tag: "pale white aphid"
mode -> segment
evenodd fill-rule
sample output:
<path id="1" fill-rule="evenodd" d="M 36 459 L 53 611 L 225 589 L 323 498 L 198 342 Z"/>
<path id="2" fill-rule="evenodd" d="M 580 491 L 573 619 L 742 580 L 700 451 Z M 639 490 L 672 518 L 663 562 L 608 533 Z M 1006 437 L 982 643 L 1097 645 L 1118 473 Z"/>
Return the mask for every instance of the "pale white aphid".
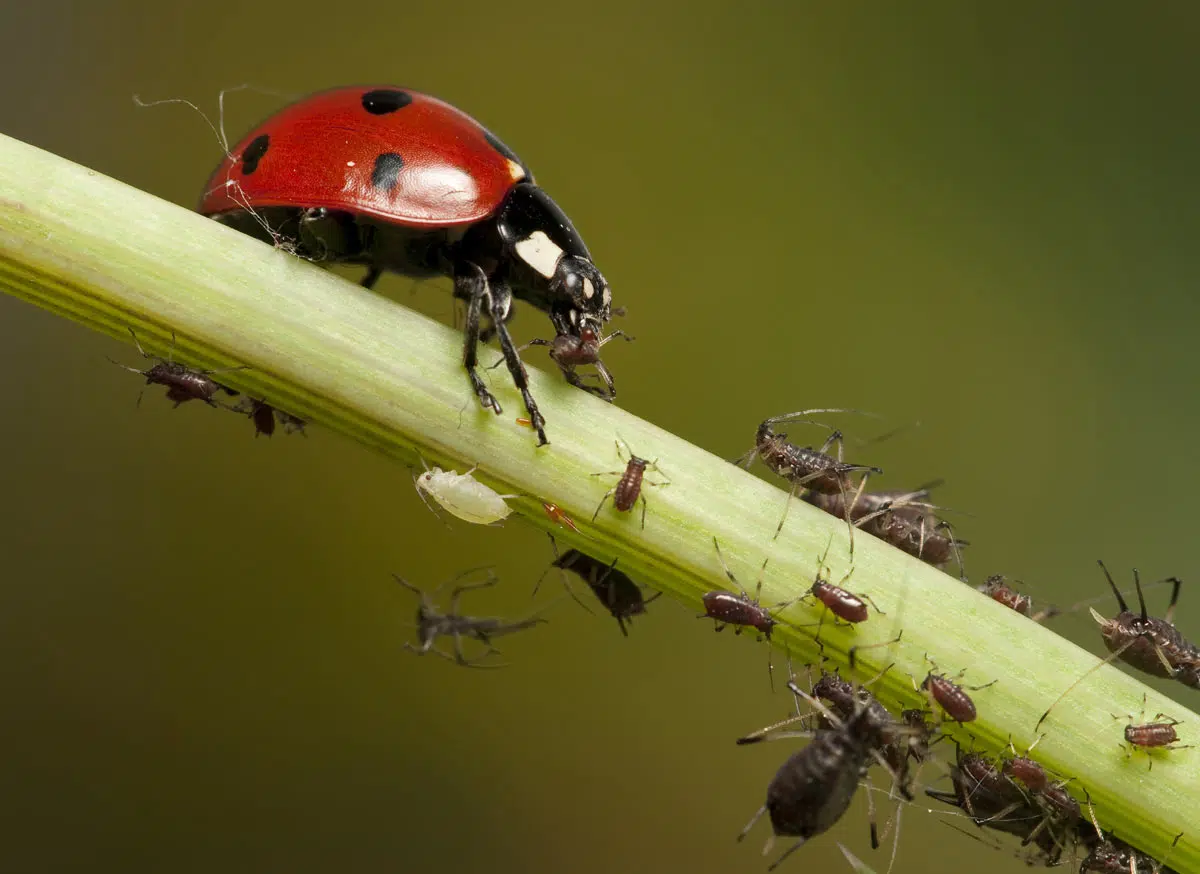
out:
<path id="1" fill-rule="evenodd" d="M 445 471 L 436 466 L 428 469 L 415 478 L 415 484 L 419 493 L 425 492 L 447 511 L 456 517 L 473 524 L 488 524 L 502 520 L 513 512 L 504 499 L 521 497 L 517 495 L 502 495 L 472 478 L 472 473 L 477 469 L 477 465 L 466 472 L 459 474 L 453 470 Z"/>

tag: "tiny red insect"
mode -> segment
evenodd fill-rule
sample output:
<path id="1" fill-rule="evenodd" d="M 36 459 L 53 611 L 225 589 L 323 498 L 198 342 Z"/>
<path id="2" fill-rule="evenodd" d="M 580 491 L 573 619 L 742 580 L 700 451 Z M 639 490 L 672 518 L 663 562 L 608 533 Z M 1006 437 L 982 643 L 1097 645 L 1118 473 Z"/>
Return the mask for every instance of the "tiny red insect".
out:
<path id="1" fill-rule="evenodd" d="M 535 182 L 527 166 L 493 134 L 464 112 L 431 96 L 392 86 L 351 86 L 319 92 L 290 105 L 258 125 L 229 151 L 206 185 L 198 211 L 262 240 L 286 246 L 308 260 L 360 264 L 369 268 L 362 284 L 371 288 L 386 269 L 417 278 L 444 275 L 454 280 L 454 296 L 467 302 L 464 363 L 480 405 L 499 414 L 502 408 L 476 371 L 478 342 L 494 332 L 541 444 L 547 443 L 543 418 L 529 390 L 526 374 L 505 323 L 512 317 L 514 297 L 547 312 L 562 346 L 596 353 L 558 362 L 570 383 L 581 384 L 573 369 L 580 363 L 594 364 L 607 389 L 593 389 L 608 400 L 614 395 L 612 379 L 598 361 L 603 326 L 612 316 L 610 288 L 568 217 Z"/>

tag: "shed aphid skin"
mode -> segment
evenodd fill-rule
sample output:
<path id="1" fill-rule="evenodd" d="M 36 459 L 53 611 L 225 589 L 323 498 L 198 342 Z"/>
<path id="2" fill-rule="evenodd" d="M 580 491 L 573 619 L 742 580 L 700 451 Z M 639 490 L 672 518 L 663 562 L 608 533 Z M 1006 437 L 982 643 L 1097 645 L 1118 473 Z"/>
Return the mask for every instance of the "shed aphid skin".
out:
<path id="1" fill-rule="evenodd" d="M 413 479 L 419 494 L 426 493 L 448 512 L 460 519 L 475 524 L 489 524 L 501 521 L 511 514 L 512 509 L 505 503 L 505 499 L 522 497 L 518 495 L 501 495 L 474 479 L 472 475 L 479 465 L 475 465 L 463 474 L 452 471 L 444 471 L 438 467 L 428 468 Z"/>
<path id="2" fill-rule="evenodd" d="M 1007 578 L 1003 575 L 991 575 L 977 588 L 979 592 L 1035 622 L 1041 622 L 1046 619 L 1059 615 L 1062 611 L 1054 606 L 1048 606 L 1034 613 L 1032 599 L 1027 595 L 1015 589 L 1007 583 Z"/>
<path id="3" fill-rule="evenodd" d="M 536 616 L 510 623 L 498 618 L 465 616 L 459 613 L 459 600 L 465 592 L 495 585 L 498 580 L 491 569 L 476 568 L 461 573 L 447 582 L 454 582 L 480 570 L 487 570 L 487 578 L 479 582 L 457 586 L 452 591 L 449 610 L 446 614 L 439 613 L 433 599 L 446 583 L 438 586 L 431 595 L 397 575 L 393 575 L 398 583 L 418 596 L 420 600 L 417 611 L 417 628 L 420 645 L 404 644 L 404 649 L 423 655 L 430 652 L 465 667 L 492 668 L 505 666 L 497 663 L 483 663 L 486 658 L 501 653 L 491 642 L 493 638 L 519 631 L 547 621 Z M 462 644 L 463 638 L 470 638 L 483 644 L 487 650 L 477 659 L 469 659 L 465 656 Z M 453 641 L 453 656 L 442 651 L 435 646 L 438 637 L 450 636 Z"/>
<path id="4" fill-rule="evenodd" d="M 939 705 L 942 712 L 953 721 L 960 723 L 974 721 L 977 716 L 976 706 L 967 691 L 979 691 L 994 685 L 998 680 L 977 686 L 960 686 L 956 681 L 964 675 L 966 668 L 959 672 L 953 679 L 936 671 L 937 666 L 933 665 L 934 669 L 927 673 L 919 688 L 928 694 L 932 703 Z"/>
<path id="5" fill-rule="evenodd" d="M 840 519 L 848 518 L 853 522 L 857 522 L 867 516 L 891 508 L 923 508 L 934 509 L 934 505 L 930 503 L 932 489 L 944 484 L 944 480 L 937 479 L 911 490 L 895 489 L 865 491 L 865 478 L 854 493 L 844 496 L 839 492 L 805 491 L 801 496 L 802 500 Z"/>
<path id="6" fill-rule="evenodd" d="M 649 598 L 645 598 L 640 586 L 621 571 L 616 570 L 617 558 L 608 564 L 572 548 L 558 556 L 556 543 L 551 539 L 557 557 L 551 566 L 559 569 L 562 573 L 564 586 L 575 597 L 567 581 L 565 572 L 570 571 L 580 577 L 589 587 L 604 607 L 617 622 L 623 635 L 628 637 L 627 623 L 631 623 L 633 616 L 646 613 L 646 605 L 660 596 L 662 592 L 657 592 Z"/>
<path id="7" fill-rule="evenodd" d="M 753 600 L 741 585 L 724 560 L 717 539 L 714 535 L 713 541 L 718 559 L 727 578 L 738 590 L 738 594 L 719 590 L 709 592 L 701 597 L 705 612 L 697 618 L 712 618 L 715 623 L 715 630 L 719 632 L 727 625 L 734 626 L 734 635 L 740 635 L 744 627 L 758 631 L 760 641 L 765 639 L 768 644 L 768 667 L 769 677 L 773 689 L 773 664 L 770 648 L 771 635 L 774 628 L 779 622 L 775 617 L 778 612 L 795 602 L 798 598 L 779 603 L 773 608 L 763 607 L 760 603 L 763 575 L 769 559 L 765 559 L 760 568 Z"/>
<path id="8" fill-rule="evenodd" d="M 658 482 L 643 479 L 647 470 L 652 469 L 662 475 L 656 459 L 652 461 L 638 457 L 630 451 L 627 459 L 621 445 L 624 441 L 619 439 L 615 441 L 618 455 L 627 465 L 623 471 L 596 472 L 591 476 L 620 476 L 618 482 L 604 494 L 593 515 L 592 522 L 596 520 L 606 501 L 611 497 L 615 509 L 621 512 L 629 512 L 640 499 L 642 507 L 641 518 L 641 527 L 644 531 L 647 502 L 642 490 L 643 485 L 658 487 L 670 485 L 670 481 L 665 478 Z"/>
<path id="9" fill-rule="evenodd" d="M 789 688 L 797 697 L 807 701 L 826 718 L 833 727 L 816 732 L 809 744 L 788 758 L 778 770 L 768 786 L 766 803 L 757 811 L 738 836 L 740 842 L 764 814 L 769 814 L 773 832 L 763 849 L 763 855 L 769 853 L 777 836 L 795 837 L 799 839 L 772 863 L 767 870 L 773 870 L 810 839 L 829 829 L 846 811 L 872 759 L 890 771 L 886 763 L 874 748 L 878 730 L 867 705 L 857 706 L 849 718 L 844 721 L 789 680 Z M 798 736 L 797 732 L 767 732 L 759 739 L 768 740 Z"/>
<path id="10" fill-rule="evenodd" d="M 823 423 L 804 418 L 813 414 L 846 412 L 872 415 L 862 411 L 845 409 L 811 409 L 768 418 L 761 423 L 756 431 L 755 446 L 738 460 L 739 465 L 749 468 L 755 457 L 761 457 L 766 466 L 790 483 L 791 487 L 783 513 L 774 535 L 778 537 L 786 520 L 792 500 L 801 489 L 839 495 L 844 506 L 849 506 L 850 476 L 858 472 L 864 477 L 884 472 L 879 467 L 843 462 L 843 437 L 842 432 Z M 785 422 L 801 422 L 831 429 L 831 434 L 819 450 L 790 443 L 786 434 L 777 434 L 773 426 Z M 854 524 L 847 518 L 851 556 L 854 549 Z M 837 457 L 830 456 L 828 452 L 836 443 Z"/>
<path id="11" fill-rule="evenodd" d="M 1182 723 L 1160 712 L 1149 722 L 1137 722 L 1133 713 L 1123 715 L 1113 714 L 1115 720 L 1130 720 L 1124 728 L 1125 743 L 1120 745 L 1130 759 L 1137 750 L 1145 751 L 1148 762 L 1148 770 L 1153 767 L 1154 757 L 1151 750 L 1179 750 L 1192 748 L 1192 744 L 1180 744 L 1176 726 Z M 1142 708 L 1136 719 L 1144 720 L 1146 711 L 1146 697 L 1144 693 Z"/>
<path id="12" fill-rule="evenodd" d="M 146 385 L 164 385 L 167 389 L 166 398 L 174 402 L 174 407 L 191 400 L 200 400 L 210 406 L 217 407 L 221 406 L 214 398 L 219 390 L 231 396 L 239 393 L 212 380 L 211 375 L 247 369 L 247 365 L 208 370 L 194 369 L 173 361 L 176 334 L 172 333 L 172 352 L 165 358 L 147 353 L 142 347 L 134 331 L 130 327 L 129 332 L 138 351 L 143 358 L 157 362 L 152 366 L 143 371 L 108 358 L 110 362 L 128 371 L 145 377 Z M 144 392 L 139 394 L 137 403 L 139 407 Z"/>
<path id="13" fill-rule="evenodd" d="M 1135 589 L 1139 600 L 1140 613 L 1132 613 L 1103 562 L 1097 562 L 1117 600 L 1120 612 L 1111 619 L 1106 619 L 1093 608 L 1088 608 L 1100 627 L 1101 634 L 1110 655 L 1099 661 L 1069 685 L 1043 713 L 1035 727 L 1035 732 L 1060 702 L 1077 686 L 1098 669 L 1118 658 L 1147 674 L 1176 680 L 1192 688 L 1200 688 L 1200 649 L 1184 638 L 1171 621 L 1183 581 L 1174 576 L 1160 582 L 1172 583 L 1172 595 L 1164 618 L 1150 617 L 1147 611 L 1139 571 L 1134 570 Z"/>

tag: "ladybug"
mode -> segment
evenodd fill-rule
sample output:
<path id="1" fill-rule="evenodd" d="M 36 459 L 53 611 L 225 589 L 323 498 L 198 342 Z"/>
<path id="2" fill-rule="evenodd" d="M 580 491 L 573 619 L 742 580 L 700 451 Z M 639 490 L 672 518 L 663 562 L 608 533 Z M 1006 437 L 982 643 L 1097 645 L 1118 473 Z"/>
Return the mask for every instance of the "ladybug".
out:
<path id="1" fill-rule="evenodd" d="M 495 335 L 541 445 L 546 445 L 545 422 L 530 392 L 525 370 L 505 323 L 512 317 L 514 296 L 548 313 L 560 345 L 573 349 L 570 361 L 558 362 L 568 382 L 612 401 L 616 389 L 599 356 L 603 325 L 612 317 L 611 292 L 580 236 L 561 208 L 536 184 L 528 168 L 513 151 L 471 117 L 447 103 L 412 90 L 388 86 L 356 86 L 319 92 L 288 106 L 253 129 L 229 153 L 209 179 L 198 211 L 266 242 L 283 243 L 308 260 L 366 265 L 362 286 L 371 288 L 386 269 L 417 278 L 444 275 L 453 278 L 455 296 L 467 302 L 463 362 L 482 407 L 503 412 L 477 371 L 477 345 Z M 585 385 L 573 368 L 580 363 L 592 363 L 606 388 Z"/>

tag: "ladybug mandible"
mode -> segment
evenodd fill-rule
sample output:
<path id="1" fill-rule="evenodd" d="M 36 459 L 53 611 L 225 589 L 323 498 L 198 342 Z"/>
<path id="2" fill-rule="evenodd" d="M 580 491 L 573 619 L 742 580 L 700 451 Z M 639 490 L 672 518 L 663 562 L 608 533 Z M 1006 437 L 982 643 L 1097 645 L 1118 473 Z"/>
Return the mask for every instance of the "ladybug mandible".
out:
<path id="1" fill-rule="evenodd" d="M 456 297 L 467 301 L 463 362 L 481 404 L 499 414 L 502 408 L 476 371 L 478 342 L 497 335 L 510 374 L 521 393 L 540 445 L 547 443 L 543 418 L 529 390 L 527 376 L 507 327 L 514 296 L 548 313 L 560 342 L 574 350 L 569 363 L 559 363 L 569 383 L 611 400 L 615 393 L 612 377 L 599 358 L 603 326 L 611 317 L 611 291 L 569 218 L 539 186 L 518 156 L 475 120 L 447 103 L 405 88 L 342 87 L 312 95 L 267 118 L 234 147 L 209 179 L 198 211 L 266 242 L 285 242 L 308 260 L 362 264 L 369 270 L 361 283 L 370 289 L 386 269 L 413 277 L 450 276 Z M 580 363 L 593 363 L 606 389 L 583 384 L 573 367 Z M 491 325 L 481 330 L 481 316 Z"/>

